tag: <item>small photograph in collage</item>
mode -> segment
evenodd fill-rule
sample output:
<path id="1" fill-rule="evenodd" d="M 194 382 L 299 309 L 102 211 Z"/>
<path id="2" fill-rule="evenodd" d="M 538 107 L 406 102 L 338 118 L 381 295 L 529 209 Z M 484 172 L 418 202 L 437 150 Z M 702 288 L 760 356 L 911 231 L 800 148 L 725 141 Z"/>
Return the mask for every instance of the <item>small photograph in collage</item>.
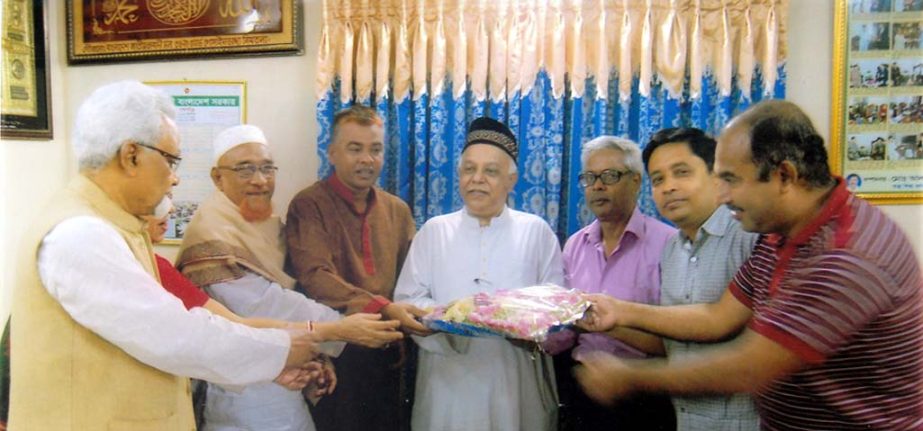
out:
<path id="1" fill-rule="evenodd" d="M 910 12 L 923 11 L 923 0 L 893 0 L 894 6 L 894 12 Z"/>
<path id="2" fill-rule="evenodd" d="M 864 51 L 885 50 L 890 50 L 890 23 L 886 22 L 857 22 L 850 25 L 850 50 L 860 52 Z"/>
<path id="3" fill-rule="evenodd" d="M 923 96 L 892 96 L 890 104 L 890 124 L 916 124 L 923 123 Z"/>
<path id="4" fill-rule="evenodd" d="M 893 25 L 893 37 L 892 50 L 915 50 L 920 49 L 923 44 L 921 40 L 923 33 L 920 22 L 895 22 Z"/>
<path id="5" fill-rule="evenodd" d="M 855 0 L 850 3 L 850 13 L 856 14 L 857 13 L 868 13 L 891 12 L 892 0 Z"/>
<path id="6" fill-rule="evenodd" d="M 889 78 L 890 86 L 898 87 L 905 86 L 923 86 L 923 58 L 900 58 L 892 61 L 889 70 Z"/>
<path id="7" fill-rule="evenodd" d="M 901 134 L 900 133 L 891 136 L 888 143 L 888 160 L 916 160 L 923 159 L 923 132 L 919 133 Z"/>
<path id="8" fill-rule="evenodd" d="M 848 124 L 860 126 L 882 124 L 887 120 L 889 109 L 888 98 L 884 96 L 860 96 L 849 98 L 848 113 Z"/>
<path id="9" fill-rule="evenodd" d="M 888 86 L 890 73 L 889 59 L 862 59 L 858 60 L 852 60 L 849 69 L 849 88 L 873 88 L 884 87 Z"/>
<path id="10" fill-rule="evenodd" d="M 887 152 L 887 134 L 883 133 L 869 133 L 865 134 L 853 134 L 848 136 L 847 143 L 847 159 L 851 161 L 884 160 Z"/>

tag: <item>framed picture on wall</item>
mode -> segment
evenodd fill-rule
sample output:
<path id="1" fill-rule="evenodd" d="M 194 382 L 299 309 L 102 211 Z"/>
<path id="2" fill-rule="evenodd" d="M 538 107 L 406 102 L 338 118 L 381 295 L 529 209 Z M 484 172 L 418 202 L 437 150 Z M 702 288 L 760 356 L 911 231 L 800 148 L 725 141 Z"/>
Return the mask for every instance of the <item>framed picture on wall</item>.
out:
<path id="1" fill-rule="evenodd" d="M 891 204 L 923 204 L 923 0 L 836 0 L 834 50 L 833 108 L 830 157 L 834 172 L 845 177 L 848 187 L 858 195 L 874 203 Z"/>
<path id="2" fill-rule="evenodd" d="M 45 12 L 42 0 L 8 0 L 2 2 L 3 49 L 2 62 L 2 105 L 0 109 L 0 134 L 3 138 L 36 139 L 52 139 L 51 106 L 47 46 L 45 27 Z"/>
<path id="3" fill-rule="evenodd" d="M 275 54 L 299 54 L 303 52 L 303 33 L 300 0 L 196 0 L 192 1 L 150 0 L 65 0 L 67 13 L 68 64 L 189 58 L 194 57 Z"/>

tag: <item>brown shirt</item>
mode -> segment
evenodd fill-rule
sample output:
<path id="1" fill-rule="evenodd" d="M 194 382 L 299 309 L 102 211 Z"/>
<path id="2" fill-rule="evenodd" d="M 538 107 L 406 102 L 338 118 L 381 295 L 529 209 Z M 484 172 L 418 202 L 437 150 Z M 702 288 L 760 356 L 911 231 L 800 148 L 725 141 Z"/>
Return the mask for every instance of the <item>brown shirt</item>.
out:
<path id="1" fill-rule="evenodd" d="M 334 174 L 298 193 L 290 204 L 285 229 L 288 252 L 288 267 L 308 296 L 322 303 L 347 314 L 359 312 L 378 312 L 392 297 L 394 288 L 415 231 L 415 226 L 409 207 L 398 197 L 376 188 L 371 190 L 366 211 L 360 214 L 353 204 L 352 193 Z"/>

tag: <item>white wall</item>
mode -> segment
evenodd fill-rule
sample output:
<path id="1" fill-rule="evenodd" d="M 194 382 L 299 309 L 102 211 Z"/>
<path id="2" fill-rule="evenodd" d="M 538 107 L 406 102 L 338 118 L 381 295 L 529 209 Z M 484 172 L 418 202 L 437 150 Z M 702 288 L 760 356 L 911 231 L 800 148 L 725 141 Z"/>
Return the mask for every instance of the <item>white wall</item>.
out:
<path id="1" fill-rule="evenodd" d="M 66 65 L 66 37 L 64 31 L 64 9 L 62 1 L 59 6 L 47 11 L 47 19 L 50 79 L 52 106 L 51 112 L 55 139 L 51 141 L 17 141 L 3 140 L 0 144 L 0 229 L 0 316 L 4 325 L 8 316 L 16 259 L 23 251 L 18 249 L 19 237 L 41 208 L 41 204 L 60 188 L 74 171 L 71 154 L 64 138 L 66 130 L 65 118 L 67 114 L 65 69 Z"/>
<path id="2" fill-rule="evenodd" d="M 51 141 L 4 141 L 0 147 L 0 189 L 3 197 L 0 201 L 0 285 L 0 320 L 8 315 L 16 255 L 24 251 L 15 248 L 21 233 L 51 194 L 63 185 L 76 170 L 66 139 L 79 103 L 95 88 L 107 82 L 123 79 L 156 80 L 223 80 L 248 81 L 248 121 L 263 128 L 272 144 L 275 158 L 280 167 L 275 200 L 279 211 L 283 211 L 296 192 L 314 180 L 318 163 L 314 143 L 316 136 L 314 78 L 321 9 L 319 0 L 302 0 L 305 7 L 305 54 L 301 56 L 272 57 L 82 66 L 67 66 L 64 2 L 50 2 L 49 19 L 50 65 L 55 139 Z M 833 0 L 790 1 L 789 26 L 788 98 L 799 104 L 810 114 L 825 137 L 829 137 L 830 115 L 833 14 Z M 918 256 L 923 262 L 923 206 L 891 206 L 883 208 L 912 236 Z M 172 255 L 173 248 L 160 248 L 163 253 Z"/>

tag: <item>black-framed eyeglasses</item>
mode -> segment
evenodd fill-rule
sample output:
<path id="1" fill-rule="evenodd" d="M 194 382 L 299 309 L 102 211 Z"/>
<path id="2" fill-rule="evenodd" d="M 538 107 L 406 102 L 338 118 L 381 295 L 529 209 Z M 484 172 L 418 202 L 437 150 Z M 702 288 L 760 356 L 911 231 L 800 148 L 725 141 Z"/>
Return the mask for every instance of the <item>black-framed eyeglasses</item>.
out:
<path id="1" fill-rule="evenodd" d="M 231 167 L 219 166 L 216 168 L 220 169 L 229 170 L 235 172 L 238 177 L 242 180 L 248 180 L 252 178 L 258 170 L 264 177 L 274 177 L 278 168 L 278 167 L 272 164 L 255 165 L 251 164 L 242 164 L 237 166 Z"/>
<path id="2" fill-rule="evenodd" d="M 598 179 L 605 185 L 613 185 L 619 182 L 623 176 L 631 173 L 631 171 L 621 171 L 613 169 L 607 169 L 598 174 L 590 171 L 584 172 L 578 175 L 578 180 L 580 185 L 585 188 L 594 185 Z"/>
<path id="3" fill-rule="evenodd" d="M 166 161 L 171 171 L 176 172 L 182 159 L 182 158 L 169 153 L 153 146 L 137 142 L 135 143 L 142 147 L 158 152 Z"/>

